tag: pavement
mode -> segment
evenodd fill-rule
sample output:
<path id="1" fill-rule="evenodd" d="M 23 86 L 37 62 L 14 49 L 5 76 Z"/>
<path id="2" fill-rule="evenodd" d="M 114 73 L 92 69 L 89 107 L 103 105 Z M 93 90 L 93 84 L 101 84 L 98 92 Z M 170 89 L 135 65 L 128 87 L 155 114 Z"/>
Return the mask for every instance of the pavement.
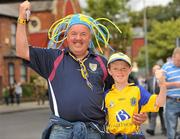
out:
<path id="1" fill-rule="evenodd" d="M 33 101 L 34 102 L 24 102 L 18 105 L 16 104 L 10 105 L 12 104 L 6 105 L 4 104 L 0 105 L 0 114 L 4 114 L 16 112 L 27 111 L 31 110 L 44 109 L 48 109 L 49 107 L 49 103 L 48 101 L 44 102 L 46 103 L 42 105 L 38 105 L 37 102 Z"/>
<path id="2" fill-rule="evenodd" d="M 13 113 L 16 112 L 21 112 L 33 110 L 45 109 L 49 109 L 49 103 L 47 100 L 44 105 L 38 105 L 37 102 L 33 101 L 34 102 L 24 102 L 19 105 L 15 104 L 11 105 L 10 103 L 8 106 L 4 104 L 0 104 L 0 115 L 3 114 Z M 156 136 L 150 136 L 146 134 L 145 129 L 149 128 L 148 127 L 148 119 L 142 126 L 143 132 L 144 132 L 146 137 L 148 138 L 146 139 L 166 139 L 166 137 L 161 135 L 160 132 L 160 121 L 158 118 L 157 123 L 157 129 L 156 127 L 157 131 Z M 178 131 L 180 131 L 180 127 L 178 124 Z"/>

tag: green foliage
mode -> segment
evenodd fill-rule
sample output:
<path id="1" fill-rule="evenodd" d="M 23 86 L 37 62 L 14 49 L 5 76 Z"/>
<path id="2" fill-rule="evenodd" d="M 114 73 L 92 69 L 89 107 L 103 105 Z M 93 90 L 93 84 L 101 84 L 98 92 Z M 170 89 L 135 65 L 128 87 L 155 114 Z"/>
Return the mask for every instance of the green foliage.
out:
<path id="1" fill-rule="evenodd" d="M 154 20 L 158 20 L 156 21 L 162 22 L 170 20 L 175 20 L 179 18 L 180 16 L 180 1 L 178 0 L 174 0 L 174 1 L 165 7 L 161 6 L 147 7 L 146 9 L 146 13 L 148 21 L 148 24 L 151 25 L 151 21 Z M 129 22 L 131 22 L 133 26 L 138 26 L 143 25 L 143 18 L 144 10 L 143 12 L 144 8 L 142 11 L 138 12 L 130 12 L 129 14 L 131 21 Z"/>
<path id="2" fill-rule="evenodd" d="M 117 0 L 87 0 L 87 3 L 88 7 L 84 10 L 94 18 L 101 17 L 107 17 L 111 20 L 114 20 L 116 14 L 119 14 L 121 10 L 125 9 L 123 4 L 125 4 L 121 1 Z"/>
<path id="3" fill-rule="evenodd" d="M 157 60 L 161 59 L 165 62 L 168 56 L 169 58 L 172 54 L 173 49 L 176 47 L 176 38 L 180 36 L 180 19 L 176 19 L 178 20 L 172 20 L 163 22 L 153 21 L 152 23 L 151 30 L 148 34 L 148 46 L 149 62 L 150 66 L 151 66 L 157 62 Z M 141 63 L 141 66 L 144 66 L 144 56 L 145 48 L 142 48 L 140 55 L 138 57 L 138 62 Z"/>
<path id="4" fill-rule="evenodd" d="M 23 93 L 23 97 L 26 97 L 24 98 L 28 97 L 32 97 L 33 95 L 33 88 L 32 84 L 26 83 L 28 84 L 23 84 L 22 87 Z"/>
<path id="5" fill-rule="evenodd" d="M 87 0 L 87 8 L 83 10 L 95 19 L 101 17 L 107 18 L 114 22 L 120 29 L 122 32 L 122 34 L 121 34 L 110 24 L 106 22 L 102 23 L 109 29 L 111 35 L 110 42 L 110 43 L 115 50 L 118 50 L 125 51 L 127 46 L 131 43 L 132 36 L 131 29 L 131 25 L 128 23 L 124 23 L 122 22 L 122 18 L 124 17 L 120 16 L 128 11 L 125 7 L 125 5 L 128 0 L 118 1 L 120 0 Z"/>

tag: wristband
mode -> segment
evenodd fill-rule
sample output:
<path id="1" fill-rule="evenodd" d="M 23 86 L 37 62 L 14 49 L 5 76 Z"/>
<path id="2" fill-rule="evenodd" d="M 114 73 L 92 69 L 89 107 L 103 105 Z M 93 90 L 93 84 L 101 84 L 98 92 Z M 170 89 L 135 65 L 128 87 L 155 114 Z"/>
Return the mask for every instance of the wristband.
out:
<path id="1" fill-rule="evenodd" d="M 17 23 L 25 25 L 27 23 L 26 19 L 18 18 Z"/>

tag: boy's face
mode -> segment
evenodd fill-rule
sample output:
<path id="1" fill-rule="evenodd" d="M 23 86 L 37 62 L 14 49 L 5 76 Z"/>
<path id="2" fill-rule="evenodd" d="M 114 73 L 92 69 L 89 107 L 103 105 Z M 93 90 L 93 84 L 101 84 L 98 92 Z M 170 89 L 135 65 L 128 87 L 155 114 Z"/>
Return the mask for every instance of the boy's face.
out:
<path id="1" fill-rule="evenodd" d="M 110 64 L 108 70 L 109 73 L 113 78 L 116 84 L 117 83 L 127 83 L 128 81 L 129 73 L 130 75 L 132 68 L 128 65 L 129 64 L 123 61 L 119 60 L 111 63 Z"/>

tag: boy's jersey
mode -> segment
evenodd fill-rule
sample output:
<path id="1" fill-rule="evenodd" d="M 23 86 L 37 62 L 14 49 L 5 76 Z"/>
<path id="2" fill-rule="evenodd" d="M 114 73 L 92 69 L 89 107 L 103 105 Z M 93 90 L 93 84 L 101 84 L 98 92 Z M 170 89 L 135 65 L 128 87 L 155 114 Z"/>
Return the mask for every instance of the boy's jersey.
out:
<path id="1" fill-rule="evenodd" d="M 125 134 L 129 134 L 140 131 L 139 130 L 139 126 L 134 125 L 132 121 L 133 119 L 133 115 L 134 113 L 145 112 L 157 112 L 158 110 L 158 108 L 155 104 L 157 95 L 152 95 L 142 87 L 140 86 L 135 86 L 134 84 L 130 84 L 122 90 L 120 91 L 116 89 L 114 85 L 113 84 L 112 88 L 107 94 L 105 98 L 105 106 L 107 110 L 107 121 L 108 119 L 107 131 L 114 134 L 120 134 L 118 133 Z"/>

